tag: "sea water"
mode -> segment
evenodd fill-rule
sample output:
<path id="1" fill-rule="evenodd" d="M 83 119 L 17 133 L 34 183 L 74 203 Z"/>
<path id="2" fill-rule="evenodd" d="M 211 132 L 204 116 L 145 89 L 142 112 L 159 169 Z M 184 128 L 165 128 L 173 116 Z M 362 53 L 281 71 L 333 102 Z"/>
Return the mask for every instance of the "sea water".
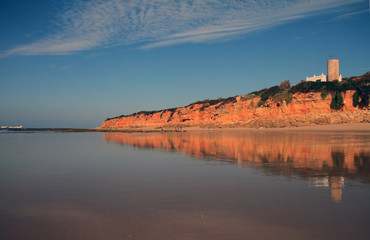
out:
<path id="1" fill-rule="evenodd" d="M 168 133 L 38 133 L 5 132 L 0 134 L 0 239 L 156 239 L 368 239 L 370 232 L 369 224 L 370 212 L 370 132 L 333 132 L 215 131 Z"/>

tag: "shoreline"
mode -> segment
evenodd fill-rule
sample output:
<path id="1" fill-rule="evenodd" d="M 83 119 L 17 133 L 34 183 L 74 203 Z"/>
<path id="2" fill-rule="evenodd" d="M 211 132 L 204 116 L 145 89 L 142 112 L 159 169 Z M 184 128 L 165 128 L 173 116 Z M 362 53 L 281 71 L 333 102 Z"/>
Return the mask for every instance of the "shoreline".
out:
<path id="1" fill-rule="evenodd" d="M 295 127 L 273 128 L 262 128 L 264 127 L 258 128 L 222 128 L 206 129 L 197 127 L 193 127 L 185 128 L 184 129 L 189 131 L 216 130 L 225 131 L 223 130 L 230 131 L 275 131 L 279 132 L 292 131 L 343 131 L 369 131 L 370 133 L 370 123 L 342 123 L 344 124 L 339 124 L 319 125 L 303 126 Z"/>
<path id="2" fill-rule="evenodd" d="M 316 125 L 294 127 L 272 128 L 262 128 L 264 127 L 257 128 L 235 127 L 227 127 L 223 128 L 219 127 L 201 127 L 197 126 L 187 127 L 183 127 L 181 131 L 178 131 L 174 128 L 168 128 L 161 130 L 161 128 L 155 127 L 119 128 L 99 128 L 101 127 L 93 128 L 32 128 L 14 129 L 3 131 L 3 133 L 8 132 L 18 133 L 25 132 L 31 133 L 34 132 L 45 132 L 68 133 L 96 132 L 113 132 L 136 133 L 164 133 L 187 132 L 256 132 L 266 131 L 273 132 L 297 132 L 301 131 L 310 132 L 370 132 L 370 123 L 342 123 L 338 124 Z"/>
<path id="3" fill-rule="evenodd" d="M 277 128 L 245 128 L 241 127 L 231 128 L 206 128 L 197 126 L 191 127 L 183 127 L 183 132 L 188 132 L 211 131 L 274 131 L 278 132 L 293 131 L 300 131 L 325 132 L 341 131 L 339 132 L 348 131 L 353 131 L 370 132 L 370 123 L 343 123 L 339 124 L 316 125 L 306 126 L 293 127 Z M 158 127 L 143 127 L 141 128 L 133 128 L 111 129 L 107 129 L 95 128 L 96 131 L 107 132 L 161 132 L 161 129 L 158 129 Z M 177 132 L 173 129 L 165 129 L 164 132 Z"/>

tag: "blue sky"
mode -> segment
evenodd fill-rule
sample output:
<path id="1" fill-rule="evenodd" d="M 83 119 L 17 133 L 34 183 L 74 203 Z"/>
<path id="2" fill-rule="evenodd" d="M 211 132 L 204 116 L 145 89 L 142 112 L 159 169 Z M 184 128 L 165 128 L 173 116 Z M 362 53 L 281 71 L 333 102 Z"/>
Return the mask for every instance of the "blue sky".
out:
<path id="1" fill-rule="evenodd" d="M 157 0 L 68 1 L 46 0 L 0 0 L 0 125 L 16 125 L 21 124 L 25 127 L 97 127 L 107 118 L 144 110 L 156 110 L 187 105 L 198 100 L 235 96 L 279 84 L 282 80 L 289 79 L 293 85 L 309 75 L 326 73 L 326 61 L 331 57 L 340 59 L 340 72 L 345 77 L 364 74 L 370 70 L 370 23 L 369 0 L 291 0 L 259 1 L 215 0 L 179 1 Z"/>

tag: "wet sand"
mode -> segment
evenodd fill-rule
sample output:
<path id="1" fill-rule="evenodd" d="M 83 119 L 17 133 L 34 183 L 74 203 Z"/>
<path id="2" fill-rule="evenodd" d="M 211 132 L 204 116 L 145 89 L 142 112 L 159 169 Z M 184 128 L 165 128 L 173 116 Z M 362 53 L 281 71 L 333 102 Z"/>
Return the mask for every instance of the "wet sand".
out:
<path id="1" fill-rule="evenodd" d="M 341 124 L 319 125 L 306 126 L 298 127 L 276 128 L 257 128 L 259 129 L 251 128 L 213 128 L 191 127 L 183 127 L 182 130 L 185 131 L 242 131 L 278 131 L 282 132 L 289 131 L 310 131 L 314 132 L 317 131 L 321 132 L 326 131 L 334 132 L 341 131 L 355 131 L 370 132 L 370 123 L 347 123 L 345 124 Z M 133 130 L 144 131 L 157 131 L 161 129 L 157 127 L 143 127 L 141 128 L 128 128 L 128 130 L 135 131 Z M 175 130 L 175 128 L 165 128 L 165 130 Z"/>
<path id="2" fill-rule="evenodd" d="M 370 131 L 370 123 L 356 123 L 352 124 L 348 123 L 349 124 L 340 124 L 322 125 L 306 126 L 298 127 L 276 128 L 260 128 L 256 129 L 252 128 L 208 128 L 193 127 L 183 128 L 185 130 L 189 131 L 210 130 L 232 131 L 258 131 L 262 130 L 267 131 Z"/>
<path id="3" fill-rule="evenodd" d="M 24 240 L 29 239 L 77 240 L 82 239 L 96 240 L 101 239 L 195 239 L 200 240 L 251 239 L 368 239 L 370 232 L 368 227 L 370 194 L 369 165 L 369 124 L 310 126 L 307 131 L 295 128 L 285 134 L 286 129 L 215 129 L 191 128 L 185 133 L 155 133 L 133 134 L 122 132 L 93 133 L 93 131 L 84 133 L 67 132 L 63 134 L 25 133 L 3 134 L 0 138 L 0 166 L 2 170 L 0 188 L 3 195 L 0 210 L 0 239 Z M 321 129 L 322 132 L 313 132 L 309 129 Z"/>

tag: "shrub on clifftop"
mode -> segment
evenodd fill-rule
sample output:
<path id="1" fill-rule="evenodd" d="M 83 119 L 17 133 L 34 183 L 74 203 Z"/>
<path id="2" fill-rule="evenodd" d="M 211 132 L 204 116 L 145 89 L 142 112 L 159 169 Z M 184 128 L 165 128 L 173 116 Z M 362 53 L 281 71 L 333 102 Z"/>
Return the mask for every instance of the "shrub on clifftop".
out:
<path id="1" fill-rule="evenodd" d="M 290 80 L 288 79 L 283 81 L 279 84 L 279 88 L 281 89 L 285 89 L 290 88 Z"/>
<path id="2" fill-rule="evenodd" d="M 266 101 L 269 98 L 274 96 L 282 91 L 279 86 L 275 86 L 267 89 L 264 89 L 258 92 L 257 94 L 261 96 L 261 98 L 257 106 L 259 107 L 263 105 Z"/>

